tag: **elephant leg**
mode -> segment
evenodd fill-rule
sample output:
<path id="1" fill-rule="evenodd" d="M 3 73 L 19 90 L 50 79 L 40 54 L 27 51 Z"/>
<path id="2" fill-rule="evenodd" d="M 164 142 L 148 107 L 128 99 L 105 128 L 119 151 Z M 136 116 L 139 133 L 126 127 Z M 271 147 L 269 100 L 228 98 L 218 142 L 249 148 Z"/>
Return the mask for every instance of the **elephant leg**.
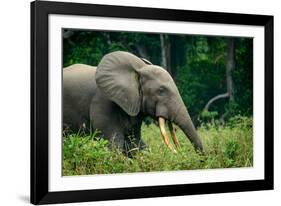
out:
<path id="1" fill-rule="evenodd" d="M 119 150 L 120 151 L 124 151 L 124 147 L 125 137 L 123 133 L 121 131 L 113 129 L 103 128 L 100 127 L 99 129 L 100 133 L 100 137 L 104 138 L 104 139 L 108 140 L 109 144 L 109 148 L 114 150 L 115 149 Z"/>
<path id="2" fill-rule="evenodd" d="M 128 156 L 132 156 L 132 153 L 135 153 L 135 151 L 139 150 L 138 141 L 135 135 L 132 134 L 134 133 L 130 133 L 126 135 L 125 138 L 124 145 L 125 149 L 125 153 L 126 152 Z"/>
<path id="3" fill-rule="evenodd" d="M 135 139 L 134 139 L 135 141 L 136 142 L 132 143 L 136 145 L 138 149 L 142 150 L 147 148 L 146 144 L 144 143 L 141 137 L 141 125 L 135 129 L 134 134 Z"/>
<path id="4" fill-rule="evenodd" d="M 125 138 L 123 134 L 118 132 L 111 134 L 109 139 L 109 144 L 111 149 L 115 148 L 116 149 L 120 151 L 124 151 L 124 146 Z"/>
<path id="5" fill-rule="evenodd" d="M 142 122 L 142 118 L 141 121 L 139 121 L 135 129 L 134 134 L 136 137 L 138 148 L 141 150 L 147 149 L 147 146 L 143 141 L 141 137 L 141 130 Z"/>
<path id="6" fill-rule="evenodd" d="M 92 127 L 94 131 L 97 130 L 101 133 L 101 137 L 109 141 L 109 147 L 113 149 L 115 148 L 121 151 L 125 150 L 124 149 L 124 142 L 125 136 L 123 132 L 122 126 L 120 125 L 120 121 L 118 121 L 117 116 L 118 112 L 114 112 L 113 109 L 113 103 L 106 98 L 102 96 L 98 96 L 94 98 L 93 98 L 91 103 L 90 108 L 89 114 Z"/>
<path id="7" fill-rule="evenodd" d="M 147 148 L 147 147 L 143 141 L 142 142 L 141 135 L 141 124 L 139 124 L 130 131 L 125 137 L 125 150 L 128 156 L 132 157 L 137 151 L 142 150 Z"/>

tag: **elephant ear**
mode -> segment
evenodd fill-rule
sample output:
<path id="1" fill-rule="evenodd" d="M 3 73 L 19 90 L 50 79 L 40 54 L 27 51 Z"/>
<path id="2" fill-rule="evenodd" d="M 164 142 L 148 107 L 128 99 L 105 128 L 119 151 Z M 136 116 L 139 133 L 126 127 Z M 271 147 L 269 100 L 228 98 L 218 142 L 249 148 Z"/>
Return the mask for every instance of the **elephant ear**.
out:
<path id="1" fill-rule="evenodd" d="M 127 52 L 117 51 L 108 54 L 104 56 L 98 66 L 97 65 L 96 80 L 97 84 L 100 89 L 109 99 L 117 104 L 127 113 L 131 116 L 135 116 L 140 112 L 141 99 L 139 86 L 140 88 L 139 81 L 138 72 L 145 64 L 141 59 L 132 54 Z"/>

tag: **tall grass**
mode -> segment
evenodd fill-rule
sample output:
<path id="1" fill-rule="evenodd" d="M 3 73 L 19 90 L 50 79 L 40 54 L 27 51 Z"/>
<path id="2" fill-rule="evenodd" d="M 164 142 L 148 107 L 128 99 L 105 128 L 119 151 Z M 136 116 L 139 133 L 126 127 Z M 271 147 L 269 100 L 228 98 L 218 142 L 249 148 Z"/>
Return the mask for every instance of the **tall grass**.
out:
<path id="1" fill-rule="evenodd" d="M 163 141 L 158 127 L 153 124 L 148 126 L 142 125 L 142 137 L 148 148 L 144 150 L 136 152 L 134 158 L 129 158 L 119 151 L 115 149 L 109 149 L 107 140 L 100 139 L 96 133 L 89 135 L 70 134 L 64 137 L 63 148 L 63 175 L 111 174 L 112 173 L 125 173 L 138 172 L 163 171 L 201 169 L 218 168 L 249 167 L 253 166 L 253 141 L 252 118 L 238 116 L 233 118 L 224 126 L 212 124 L 206 124 L 197 129 L 202 140 L 205 152 L 204 154 L 199 154 L 194 151 L 193 147 L 181 130 L 177 129 L 176 134 L 182 147 L 177 150 L 177 154 L 169 151 Z"/>

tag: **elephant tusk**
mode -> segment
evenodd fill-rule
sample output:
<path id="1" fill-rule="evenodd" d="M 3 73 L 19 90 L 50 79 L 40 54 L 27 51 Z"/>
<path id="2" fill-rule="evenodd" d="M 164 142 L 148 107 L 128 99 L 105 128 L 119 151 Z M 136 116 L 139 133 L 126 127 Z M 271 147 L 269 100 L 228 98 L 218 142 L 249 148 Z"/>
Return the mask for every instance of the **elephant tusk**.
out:
<path id="1" fill-rule="evenodd" d="M 178 140 L 176 136 L 174 130 L 173 125 L 169 120 L 168 124 L 170 133 L 173 141 L 177 148 L 180 148 L 180 145 Z"/>
<path id="2" fill-rule="evenodd" d="M 161 117 L 159 117 L 159 125 L 161 134 L 164 141 L 167 146 L 171 151 L 176 152 L 173 148 L 168 139 L 166 134 L 165 125 L 165 119 Z"/>

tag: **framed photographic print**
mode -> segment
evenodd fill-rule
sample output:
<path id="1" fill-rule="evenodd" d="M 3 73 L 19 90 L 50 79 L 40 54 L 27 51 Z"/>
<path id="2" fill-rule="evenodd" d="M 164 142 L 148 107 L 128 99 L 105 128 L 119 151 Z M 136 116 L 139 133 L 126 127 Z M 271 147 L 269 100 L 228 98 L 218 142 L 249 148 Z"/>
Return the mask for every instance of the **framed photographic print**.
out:
<path id="1" fill-rule="evenodd" d="M 31 204 L 41 204 L 121 199 L 232 192 L 273 189 L 273 16 L 193 11 L 101 5 L 55 2 L 33 1 L 31 5 Z"/>

